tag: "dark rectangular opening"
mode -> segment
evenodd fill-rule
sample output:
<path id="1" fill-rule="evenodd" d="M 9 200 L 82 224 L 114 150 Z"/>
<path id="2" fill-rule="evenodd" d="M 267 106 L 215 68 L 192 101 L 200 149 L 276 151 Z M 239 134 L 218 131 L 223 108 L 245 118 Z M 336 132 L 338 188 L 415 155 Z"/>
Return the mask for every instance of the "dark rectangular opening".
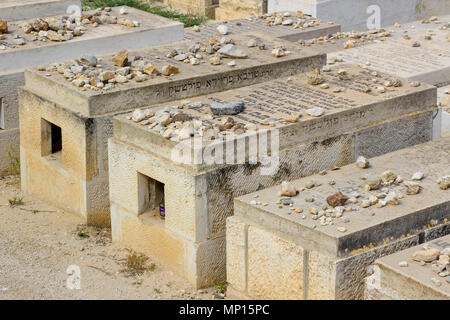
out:
<path id="1" fill-rule="evenodd" d="M 44 119 L 41 119 L 41 155 L 45 157 L 52 155 L 49 159 L 56 160 L 61 160 L 62 148 L 62 130 L 59 126 Z"/>
<path id="2" fill-rule="evenodd" d="M 160 219 L 165 220 L 165 184 L 145 175 L 138 172 L 138 189 L 139 213 L 144 214 L 155 217 L 159 217 Z"/>
<path id="3" fill-rule="evenodd" d="M 55 125 L 52 122 L 51 127 L 51 153 L 56 153 L 62 150 L 62 136 L 61 129 L 59 126 Z"/>

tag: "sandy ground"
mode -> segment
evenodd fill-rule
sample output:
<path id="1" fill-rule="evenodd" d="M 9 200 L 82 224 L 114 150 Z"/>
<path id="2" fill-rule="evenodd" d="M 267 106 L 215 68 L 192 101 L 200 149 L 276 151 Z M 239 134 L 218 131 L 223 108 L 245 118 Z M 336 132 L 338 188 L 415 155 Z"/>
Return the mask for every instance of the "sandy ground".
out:
<path id="1" fill-rule="evenodd" d="M 64 212 L 29 196 L 24 196 L 20 191 L 20 183 L 17 177 L 0 178 L 0 299 L 212 299 L 217 289 L 213 288 L 197 291 L 181 277 L 157 264 L 153 271 L 149 270 L 140 275 L 131 275 L 126 271 L 126 258 L 129 254 L 127 248 L 111 243 L 110 229 L 97 229 L 83 225 L 81 217 Z M 72 265 L 78 266 L 80 271 L 80 289 L 67 289 L 67 278 L 74 279 L 76 274 L 68 275 L 67 270 Z M 23 205 L 10 206 L 9 200 L 15 198 L 23 198 Z M 89 235 L 88 239 L 78 235 L 80 231 Z M 149 256 L 148 266 L 153 262 Z"/>

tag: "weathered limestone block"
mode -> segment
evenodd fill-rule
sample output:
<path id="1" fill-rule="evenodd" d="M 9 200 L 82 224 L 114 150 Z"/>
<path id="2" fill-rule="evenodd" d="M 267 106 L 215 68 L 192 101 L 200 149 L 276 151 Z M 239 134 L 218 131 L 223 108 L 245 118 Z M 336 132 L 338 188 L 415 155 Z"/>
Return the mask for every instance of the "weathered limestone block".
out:
<path id="1" fill-rule="evenodd" d="M 371 22 L 379 15 L 379 20 L 382 27 L 386 27 L 394 24 L 423 19 L 438 15 L 446 14 L 450 14 L 450 1 L 446 0 L 397 0 L 395 1 L 385 0 L 302 0 L 268 0 L 268 13 L 284 11 L 295 11 L 299 10 L 324 20 L 331 20 L 342 25 L 344 31 L 357 30 L 367 30 L 367 21 Z M 376 5 L 379 9 L 374 8 Z"/>
<path id="2" fill-rule="evenodd" d="M 392 32 L 391 36 L 381 41 L 354 42 L 358 45 L 354 48 L 343 49 L 342 44 L 339 44 L 340 50 L 336 52 L 332 46 L 328 46 L 327 52 L 333 51 L 328 57 L 329 64 L 337 64 L 336 60 L 357 65 L 372 71 L 390 73 L 394 78 L 400 76 L 406 78 L 417 85 L 424 82 L 440 87 L 446 85 L 450 82 L 450 59 L 448 54 L 450 47 L 448 40 L 448 31 L 445 25 L 450 19 L 450 15 L 438 17 L 424 24 L 422 20 L 402 25 L 391 26 L 387 29 Z M 442 110 L 438 110 L 433 117 L 433 139 L 437 139 L 448 130 L 448 112 L 445 114 L 446 106 L 445 94 L 443 98 L 438 100 L 442 105 Z M 380 87 L 384 88 L 388 83 L 384 84 L 380 83 Z M 412 46 L 417 42 L 420 46 Z M 322 47 L 314 45 L 310 47 Z M 403 59 L 398 59 L 399 55 Z"/>
<path id="3" fill-rule="evenodd" d="M 54 15 L 73 13 L 70 9 L 81 8 L 81 0 L 2 0 L 0 3 L 1 18 L 10 21 L 35 18 L 39 18 Z"/>
<path id="4" fill-rule="evenodd" d="M 251 16 L 258 16 L 263 14 L 267 12 L 267 0 L 221 0 L 220 5 L 215 11 L 215 20 L 226 20 L 244 18 Z"/>
<path id="5" fill-rule="evenodd" d="M 186 242 L 215 246 L 215 241 L 224 241 L 226 229 L 226 218 L 233 214 L 233 198 L 289 180 L 316 173 L 334 166 L 341 166 L 354 162 L 361 153 L 356 142 L 374 138 L 368 129 L 376 126 L 399 127 L 399 121 L 405 121 L 415 126 L 416 116 L 423 116 L 424 121 L 430 124 L 437 88 L 426 85 L 419 87 L 400 87 L 390 90 L 389 94 L 366 94 L 359 88 L 369 80 L 365 70 L 349 66 L 345 69 L 352 81 L 338 81 L 338 70 L 333 69 L 322 77 L 327 83 L 344 86 L 342 92 L 334 92 L 307 84 L 308 73 L 240 88 L 192 98 L 188 101 L 174 101 L 138 110 L 130 114 L 117 116 L 114 120 L 114 134 L 109 143 L 110 198 L 112 205 L 119 205 L 141 219 L 152 216 L 153 226 L 183 236 Z M 267 289 L 258 289 L 259 273 L 242 275 L 242 264 L 243 232 L 248 233 L 238 224 L 231 224 L 228 231 L 236 236 L 227 242 L 228 253 L 236 257 L 228 271 L 232 279 L 238 279 L 240 290 L 242 285 L 241 279 L 247 276 L 256 295 L 264 295 Z M 212 251 L 209 257 L 215 271 L 202 276 L 198 270 L 208 270 L 199 262 L 188 264 L 186 255 L 182 273 L 197 287 L 214 283 L 225 278 L 225 257 Z M 152 198 L 147 192 L 145 180 L 149 184 L 163 185 L 165 221 L 161 224 L 157 212 L 146 209 Z M 426 136 L 412 130 L 417 139 L 407 139 L 400 143 L 387 135 L 379 138 L 378 143 L 389 145 L 394 149 L 431 140 L 431 125 L 422 127 L 430 133 Z M 244 111 L 236 115 L 212 116 L 209 104 L 241 101 L 245 103 Z M 299 277 L 299 264 L 293 262 L 295 257 L 303 256 L 303 251 L 287 243 L 282 249 L 291 252 L 285 255 L 291 276 Z M 113 239 L 132 247 L 134 242 L 128 240 L 129 236 L 113 218 Z M 303 294 L 303 287 L 295 283 L 286 297 L 300 298 Z M 307 109 L 323 107 L 323 115 L 319 117 L 308 115 Z M 180 124 L 187 128 L 191 124 L 195 126 L 187 137 L 181 134 Z M 284 121 L 291 113 L 300 114 L 298 122 Z M 259 264 L 261 255 L 256 245 L 253 252 L 255 264 Z M 374 155 L 385 150 L 366 147 L 364 151 Z M 142 242 L 150 253 L 157 242 Z M 270 282 L 288 280 L 281 275 Z M 187 120 L 170 123 L 174 118 Z M 255 236 L 265 238 L 256 231 Z M 160 126 L 163 120 L 166 126 Z"/>
<path id="6" fill-rule="evenodd" d="M 219 4 L 219 0 L 163 0 L 163 3 L 177 9 L 180 9 L 187 12 L 203 15 L 211 19 L 215 19 L 215 11 Z"/>
<path id="7" fill-rule="evenodd" d="M 292 243 L 284 240 L 271 233 L 257 228 L 249 227 L 248 234 L 248 289 L 249 295 L 256 298 L 277 299 L 303 299 L 303 248 Z"/>
<path id="8" fill-rule="evenodd" d="M 337 170 L 311 176 L 289 182 L 300 190 L 296 196 L 281 198 L 277 196 L 280 186 L 265 189 L 235 199 L 234 216 L 226 220 L 234 226 L 238 226 L 244 233 L 227 233 L 227 252 L 240 251 L 239 264 L 245 266 L 245 276 L 228 278 L 230 293 L 237 298 L 281 298 L 300 299 L 288 289 L 272 288 L 279 296 L 273 297 L 262 276 L 250 291 L 250 274 L 257 272 L 250 269 L 259 267 L 255 264 L 250 264 L 250 253 L 258 244 L 259 256 L 276 256 L 288 245 L 303 251 L 303 257 L 298 257 L 298 264 L 303 263 L 303 299 L 360 299 L 370 295 L 384 297 L 404 296 L 398 291 L 393 294 L 388 294 L 373 287 L 365 288 L 366 277 L 370 275 L 370 267 L 378 258 L 390 259 L 389 255 L 447 234 L 450 230 L 450 194 L 445 190 L 441 190 L 436 180 L 448 171 L 448 151 L 450 144 L 449 137 L 400 150 L 370 159 L 370 166 L 364 170 L 352 163 Z M 368 191 L 364 189 L 365 182 L 361 178 L 370 175 L 378 175 L 387 170 L 393 171 L 399 178 L 395 184 L 381 186 L 378 190 Z M 406 195 L 401 180 L 408 179 L 419 170 L 426 170 L 425 176 L 420 182 L 422 190 L 417 195 Z M 327 205 L 326 198 L 337 191 L 351 196 L 341 209 L 333 208 Z M 399 195 L 399 204 L 379 205 L 393 192 Z M 235 256 L 231 255 L 227 257 L 227 272 L 236 274 Z M 257 241 L 253 244 L 250 235 L 255 230 L 265 235 L 264 245 Z M 266 265 L 265 274 L 277 274 L 280 266 Z M 378 203 L 366 207 L 361 203 L 374 197 Z M 287 206 L 282 199 L 289 199 Z M 390 277 L 385 283 L 392 283 Z M 261 292 L 266 294 L 254 295 Z M 392 284 L 391 288 L 398 288 Z"/>
<path id="9" fill-rule="evenodd" d="M 25 33 L 21 26 L 30 20 L 22 20 L 9 23 L 9 32 L 6 39 L 3 43 L 8 43 L 4 50 L 0 50 L 0 135 L 8 135 L 10 139 L 17 156 L 19 152 L 19 131 L 17 87 L 24 85 L 24 68 L 41 64 L 60 61 L 75 58 L 79 58 L 87 53 L 92 54 L 103 54 L 117 50 L 160 44 L 183 39 L 183 24 L 132 8 L 128 8 L 127 18 L 141 22 L 141 26 L 132 28 L 117 24 L 101 24 L 96 28 L 91 24 L 83 26 L 87 29 L 83 35 L 76 37 L 76 40 L 72 40 L 61 42 L 45 41 L 32 41 L 33 35 Z M 13 35 L 17 35 L 26 40 L 22 46 L 11 46 Z M 8 162 L 1 161 L 0 168 L 1 175 L 8 171 Z M 0 158 L 7 158 L 8 146 L 0 149 Z M 120 8 L 113 8 L 109 15 L 120 16 Z M 55 2 L 70 2 L 68 1 L 40 1 L 44 3 Z M 6 130 L 15 129 L 7 133 L 1 131 Z M 57 18 L 61 16 L 53 16 L 48 18 Z M 164 29 L 164 37 L 161 35 Z"/>
<path id="10" fill-rule="evenodd" d="M 443 272 L 436 269 L 435 263 L 439 258 L 431 263 L 423 263 L 412 260 L 412 256 L 417 252 L 425 251 L 424 245 L 410 248 L 384 257 L 377 260 L 374 265 L 374 273 L 371 277 L 367 279 L 366 288 L 366 298 L 372 300 L 381 300 L 388 296 L 398 297 L 405 300 L 448 300 L 450 297 L 450 284 L 448 276 L 448 265 Z M 445 248 L 450 248 L 450 234 L 441 238 L 434 239 L 426 243 L 428 250 L 437 250 L 443 252 Z M 441 261 L 448 261 L 448 254 L 447 259 Z"/>
<path id="11" fill-rule="evenodd" d="M 179 69 L 179 73 L 169 77 L 161 75 L 149 77 L 143 83 L 131 79 L 125 83 L 116 83 L 113 89 L 101 90 L 96 87 L 77 87 L 56 71 L 42 71 L 38 68 L 28 69 L 25 74 L 25 86 L 22 92 L 20 104 L 21 133 L 24 137 L 21 146 L 21 155 L 27 157 L 21 160 L 24 166 L 22 173 L 23 190 L 62 207 L 67 210 L 80 213 L 92 224 L 109 224 L 108 173 L 107 139 L 112 136 L 112 117 L 149 103 L 159 103 L 243 86 L 310 70 L 321 67 L 325 62 L 326 56 L 310 50 L 295 51 L 296 45 L 283 40 L 266 38 L 267 45 L 271 47 L 281 43 L 293 53 L 282 58 L 273 58 L 269 50 L 249 49 L 245 46 L 249 38 L 256 35 L 241 35 L 234 37 L 237 47 L 247 50 L 249 59 L 241 59 L 236 67 L 231 68 L 225 64 L 212 67 L 205 64 L 193 65 L 163 57 L 176 48 L 187 52 L 195 42 L 185 41 L 165 46 L 151 47 L 140 50 L 130 51 L 128 55 L 131 64 L 136 56 L 146 57 L 158 69 L 168 61 Z M 48 161 L 53 157 L 55 152 L 45 151 L 43 145 L 51 142 L 49 136 L 39 133 L 52 124 L 60 128 L 62 143 L 62 151 L 56 153 L 62 158 L 56 161 Z M 112 64 L 112 55 L 98 57 L 105 69 L 120 72 Z M 50 180 L 59 180 L 48 184 L 56 187 L 42 190 L 42 182 Z M 58 164 L 56 169 L 49 164 Z M 105 86 L 112 83 L 106 82 Z"/>
<path id="12" fill-rule="evenodd" d="M 83 34 L 65 42 L 44 41 L 33 41 L 33 35 L 25 32 L 21 26 L 30 20 L 22 20 L 8 24 L 9 28 L 6 50 L 0 50 L 0 72 L 20 69 L 41 64 L 57 62 L 78 58 L 87 54 L 103 54 L 126 49 L 132 49 L 178 41 L 183 39 L 183 25 L 178 22 L 132 8 L 127 7 L 127 19 L 139 22 L 141 26 L 135 27 L 130 27 L 119 24 L 102 23 L 95 27 L 90 24 L 83 25 L 86 29 Z M 20 46 L 12 46 L 12 35 L 17 35 L 25 40 L 25 44 Z M 110 15 L 120 17 L 120 8 L 112 8 Z M 49 16 L 49 18 L 57 18 L 61 16 Z M 87 14 L 93 12 L 83 12 Z"/>
<path id="13" fill-rule="evenodd" d="M 353 63 L 365 66 L 365 68 L 372 69 L 376 71 L 387 72 L 393 75 L 408 78 L 414 81 L 420 81 L 439 86 L 447 85 L 450 80 L 449 58 L 447 53 L 450 51 L 450 45 L 448 41 L 448 32 L 446 24 L 450 19 L 450 15 L 436 17 L 437 20 L 424 22 L 421 20 L 406 24 L 391 25 L 388 28 L 391 35 L 380 42 L 366 41 L 362 43 L 356 42 L 356 47 L 338 51 L 329 55 L 329 61 L 334 60 L 338 57 L 345 61 L 345 63 Z M 400 55 L 403 59 L 397 59 Z"/>

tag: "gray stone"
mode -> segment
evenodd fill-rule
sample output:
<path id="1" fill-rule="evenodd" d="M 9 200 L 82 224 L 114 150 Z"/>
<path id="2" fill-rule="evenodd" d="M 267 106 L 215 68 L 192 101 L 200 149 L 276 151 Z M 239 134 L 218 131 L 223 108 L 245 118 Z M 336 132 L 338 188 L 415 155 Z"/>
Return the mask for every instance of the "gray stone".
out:
<path id="1" fill-rule="evenodd" d="M 84 64 L 86 64 L 90 66 L 94 66 L 95 67 L 97 63 L 97 58 L 93 55 L 86 54 L 88 55 L 83 55 L 80 59 L 80 61 Z"/>
<path id="2" fill-rule="evenodd" d="M 238 102 L 221 103 L 213 104 L 210 105 L 211 112 L 215 115 L 234 115 L 244 111 L 245 105 L 245 103 L 241 101 L 236 101 Z"/>

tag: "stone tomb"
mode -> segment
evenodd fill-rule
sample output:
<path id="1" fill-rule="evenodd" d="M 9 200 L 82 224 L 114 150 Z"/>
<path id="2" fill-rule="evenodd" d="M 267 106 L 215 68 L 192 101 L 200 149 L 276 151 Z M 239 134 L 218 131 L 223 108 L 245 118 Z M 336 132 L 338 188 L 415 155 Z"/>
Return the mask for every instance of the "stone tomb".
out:
<path id="1" fill-rule="evenodd" d="M 307 84 L 310 73 L 190 99 L 192 108 L 175 109 L 185 103 L 175 102 L 146 109 L 144 115 L 166 107 L 174 107 L 175 112 L 181 112 L 179 119 L 190 116 L 205 125 L 203 137 L 209 137 L 211 128 L 223 124 L 224 119 L 232 118 L 236 126 L 249 128 L 246 132 L 225 134 L 226 141 L 218 135 L 216 140 L 202 142 L 202 138 L 191 138 L 179 142 L 178 133 L 170 136 L 169 128 L 163 132 L 149 128 L 156 124 L 151 118 L 136 124 L 127 114 L 116 117 L 114 123 L 114 136 L 109 143 L 109 159 L 111 214 L 113 240 L 122 243 L 163 263 L 183 275 L 196 287 L 208 286 L 225 278 L 225 219 L 233 214 L 233 198 L 277 184 L 286 179 L 294 179 L 336 166 L 340 166 L 353 162 L 361 154 L 370 157 L 430 140 L 432 128 L 432 112 L 436 97 L 436 88 L 426 85 L 411 88 L 405 79 L 403 87 L 391 88 L 386 93 L 364 92 L 364 86 L 372 86 L 370 73 L 360 68 L 348 67 L 323 74 L 324 82 L 329 84 L 329 89 Z M 211 117 L 208 103 L 245 101 L 245 111 L 233 116 Z M 160 220 L 158 209 L 162 202 L 166 220 Z M 321 110 L 312 108 L 323 108 L 324 115 L 311 116 L 307 114 Z M 350 80 L 339 80 L 344 73 Z M 383 74 L 378 81 L 384 81 L 388 78 Z M 338 86 L 343 92 L 335 92 Z M 303 116 L 295 123 L 299 114 Z"/>
<path id="2" fill-rule="evenodd" d="M 128 14 L 124 15 L 119 14 L 120 8 L 113 8 L 111 12 L 106 12 L 110 15 L 140 22 L 140 27 L 131 27 L 118 24 L 101 24 L 96 28 L 91 25 L 83 25 L 86 29 L 83 35 L 75 37 L 71 40 L 61 42 L 49 41 L 33 41 L 33 35 L 25 33 L 20 26 L 30 20 L 26 20 L 8 23 L 9 31 L 4 40 L 0 40 L 0 46 L 4 46 L 4 50 L 0 50 L 0 176 L 9 173 L 11 159 L 7 152 L 11 150 L 13 157 L 18 157 L 19 149 L 19 134 L 17 92 L 17 87 L 24 84 L 24 68 L 40 64 L 66 60 L 79 57 L 85 54 L 104 54 L 118 50 L 143 47 L 183 40 L 183 24 L 132 8 L 126 7 Z M 25 44 L 19 46 L 13 42 L 15 34 L 24 39 Z"/>
<path id="3" fill-rule="evenodd" d="M 104 23 L 94 27 L 92 23 L 80 25 L 85 28 L 84 34 L 67 41 L 40 41 L 35 39 L 36 35 L 26 32 L 20 27 L 30 19 L 8 23 L 9 32 L 4 37 L 0 44 L 6 47 L 0 51 L 0 72 L 16 69 L 20 69 L 40 64 L 56 62 L 79 57 L 84 54 L 92 54 L 109 53 L 126 48 L 124 42 L 131 49 L 174 42 L 183 39 L 183 24 L 133 8 L 125 7 L 127 14 L 120 14 L 121 7 L 114 7 L 110 12 L 98 11 L 105 15 L 138 22 L 140 26 L 127 26 L 117 23 Z M 17 44 L 14 40 L 15 35 L 24 39 L 24 44 Z M 96 12 L 91 11 L 82 14 L 82 16 Z M 58 18 L 62 16 L 56 16 L 47 18 Z"/>
<path id="4" fill-rule="evenodd" d="M 43 17 L 62 14 L 71 14 L 77 9 L 81 10 L 81 0 L 0 0 L 0 19 L 10 21 Z"/>
<path id="5" fill-rule="evenodd" d="M 108 170 L 107 140 L 112 134 L 112 116 L 144 106 L 244 86 L 311 70 L 323 66 L 326 60 L 325 54 L 319 54 L 311 50 L 297 50 L 296 45 L 283 40 L 263 37 L 268 50 L 247 47 L 248 40 L 259 36 L 247 34 L 233 37 L 237 48 L 248 53 L 249 59 L 236 59 L 236 66 L 232 67 L 227 64 L 233 59 L 222 59 L 221 65 L 209 65 L 208 56 L 198 65 L 192 65 L 165 56 L 176 48 L 185 52 L 195 43 L 188 41 L 173 43 L 169 46 L 159 46 L 129 52 L 129 60 L 133 62 L 136 56 L 142 57 L 145 63 L 151 62 L 160 72 L 166 64 L 178 68 L 179 72 L 171 76 L 155 75 L 142 82 L 143 75 L 130 80 L 125 83 L 108 84 L 104 86 L 115 86 L 109 90 L 101 90 L 96 87 L 77 87 L 56 71 L 39 71 L 36 67 L 25 72 L 25 88 L 19 91 L 19 102 L 21 137 L 21 165 L 22 189 L 64 209 L 84 215 L 90 224 L 109 225 Z M 112 66 L 112 56 L 103 56 L 100 62 L 105 70 L 115 70 L 124 69 Z M 283 45 L 289 53 L 285 56 L 278 58 L 272 55 L 272 48 Z M 61 145 L 57 148 L 51 148 L 51 142 L 55 142 L 62 138 L 62 151 L 55 151 L 61 149 Z M 54 129 L 57 139 L 50 136 Z M 48 187 L 42 188 L 44 182 Z"/>
<path id="6" fill-rule="evenodd" d="M 424 245 L 416 246 L 384 257 L 377 260 L 374 266 L 374 273 L 367 280 L 366 286 L 365 299 L 370 300 L 450 300 L 450 275 L 445 276 L 450 268 L 449 266 L 440 271 L 444 265 L 438 268 L 432 265 L 439 259 L 436 259 L 432 262 L 423 263 L 412 259 L 414 253 L 424 250 L 435 249 L 441 251 L 446 250 L 447 257 L 450 252 L 450 235 L 442 237 L 428 242 Z"/>
<path id="7" fill-rule="evenodd" d="M 221 25 L 226 25 L 230 36 L 243 33 L 254 32 L 258 32 L 290 41 L 295 42 L 301 39 L 305 40 L 324 36 L 335 33 L 340 31 L 340 26 L 330 22 L 323 22 L 309 16 L 297 17 L 291 12 L 289 17 L 279 16 L 282 21 L 291 20 L 293 23 L 289 25 L 274 25 L 270 24 L 264 19 L 257 17 L 251 17 L 243 19 L 236 19 L 223 22 L 209 23 L 199 26 L 185 29 L 185 38 L 191 40 L 203 38 L 208 38 L 222 36 L 216 28 Z M 302 26 L 295 26 L 300 18 L 302 22 Z"/>
<path id="8" fill-rule="evenodd" d="M 343 59 L 344 63 L 353 63 L 365 66 L 374 70 L 384 72 L 418 81 L 425 82 L 434 85 L 441 86 L 450 83 L 450 28 L 444 27 L 450 20 L 450 16 L 440 17 L 441 24 L 432 23 L 421 25 L 420 21 L 401 28 L 389 27 L 395 32 L 391 38 L 385 41 L 373 44 L 339 51 L 329 55 L 329 60 L 333 60 L 339 57 Z M 411 26 L 421 26 L 417 28 L 411 28 Z M 410 36 L 406 39 L 402 36 Z M 423 31 L 424 26 L 428 29 Z M 402 31 L 408 31 L 406 34 Z"/>
<path id="9" fill-rule="evenodd" d="M 381 28 L 398 23 L 402 23 L 430 17 L 434 15 L 450 14 L 450 0 L 397 0 L 393 1 L 389 0 L 294 0 L 268 0 L 268 12 L 293 11 L 299 10 L 306 13 L 323 20 L 332 20 L 342 25 L 343 31 L 354 30 L 367 30 L 367 21 L 372 23 L 379 13 Z M 252 3 L 256 0 L 243 0 Z"/>
<path id="10" fill-rule="evenodd" d="M 280 185 L 236 198 L 234 204 L 234 216 L 227 219 L 226 248 L 228 293 L 230 297 L 260 299 L 362 299 L 364 295 L 364 281 L 368 273 L 367 268 L 378 258 L 450 233 L 450 189 L 442 190 L 436 181 L 447 174 L 447 184 L 449 177 L 449 157 L 450 139 L 446 138 L 404 149 L 370 159 L 369 167 L 363 170 L 354 163 L 337 170 L 311 176 L 290 182 L 290 186 L 299 192 L 295 197 L 280 197 Z M 407 195 L 403 183 L 410 185 L 417 183 L 419 194 Z M 425 176 L 419 181 L 411 181 L 416 172 L 422 172 Z M 367 191 L 366 185 L 376 186 L 379 181 L 383 181 L 377 190 Z M 348 200 L 334 196 L 329 202 L 328 197 L 340 191 Z"/>

